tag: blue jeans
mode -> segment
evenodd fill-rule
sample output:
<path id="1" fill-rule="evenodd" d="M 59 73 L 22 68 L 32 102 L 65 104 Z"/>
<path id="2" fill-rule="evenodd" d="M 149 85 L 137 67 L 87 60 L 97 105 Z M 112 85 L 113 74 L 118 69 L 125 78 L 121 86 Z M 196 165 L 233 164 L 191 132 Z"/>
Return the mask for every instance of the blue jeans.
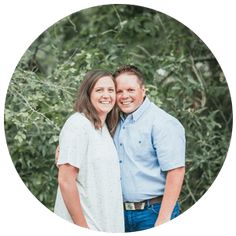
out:
<path id="1" fill-rule="evenodd" d="M 125 223 L 125 232 L 130 232 L 139 231 L 147 229 L 154 227 L 154 225 L 156 221 L 159 214 L 161 204 L 157 203 L 155 204 L 144 207 L 146 208 L 142 210 L 126 210 L 124 211 Z M 180 213 L 179 203 L 177 202 L 172 213 L 171 218 L 172 219 L 173 219 L 179 215 Z"/>

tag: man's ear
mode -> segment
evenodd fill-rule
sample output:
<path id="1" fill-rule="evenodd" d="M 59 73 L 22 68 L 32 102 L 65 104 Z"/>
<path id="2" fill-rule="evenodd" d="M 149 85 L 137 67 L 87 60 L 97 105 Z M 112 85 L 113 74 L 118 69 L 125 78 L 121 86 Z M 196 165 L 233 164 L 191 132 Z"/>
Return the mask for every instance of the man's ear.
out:
<path id="1" fill-rule="evenodd" d="M 143 96 L 146 96 L 146 89 L 145 85 L 142 85 L 141 88 L 143 92 Z"/>

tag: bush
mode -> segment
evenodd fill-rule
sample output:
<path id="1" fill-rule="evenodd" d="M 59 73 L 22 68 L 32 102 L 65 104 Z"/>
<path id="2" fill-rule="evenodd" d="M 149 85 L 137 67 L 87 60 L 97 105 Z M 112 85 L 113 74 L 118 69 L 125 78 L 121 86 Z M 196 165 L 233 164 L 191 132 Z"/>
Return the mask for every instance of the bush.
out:
<path id="1" fill-rule="evenodd" d="M 205 44 L 190 30 L 175 20 L 159 12 L 131 5 L 107 5 L 92 8 L 76 13 L 61 20 L 40 35 L 25 53 L 19 63 L 11 80 L 7 94 L 5 110 L 5 126 L 7 141 L 11 156 L 18 173 L 31 192 L 47 207 L 52 210 L 54 203 L 57 185 L 57 169 L 54 163 L 54 155 L 60 129 L 67 118 L 71 114 L 76 92 L 83 77 L 87 70 L 94 68 L 104 68 L 113 71 L 121 64 L 135 64 L 145 73 L 147 92 L 153 102 L 180 120 L 186 129 L 187 146 L 186 157 L 186 174 L 183 188 L 180 199 L 184 211 L 192 205 L 205 193 L 216 177 L 222 166 L 228 149 L 232 128 L 232 109 L 229 91 L 224 75 L 217 61 Z"/>

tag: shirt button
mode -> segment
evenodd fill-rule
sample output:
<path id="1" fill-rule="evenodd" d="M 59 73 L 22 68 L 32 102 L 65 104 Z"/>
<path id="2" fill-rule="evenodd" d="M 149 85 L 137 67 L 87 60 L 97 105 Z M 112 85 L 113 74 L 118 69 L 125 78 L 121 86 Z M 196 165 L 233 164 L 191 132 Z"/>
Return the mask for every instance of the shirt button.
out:
<path id="1" fill-rule="evenodd" d="M 120 143 L 120 146 L 122 146 L 122 143 Z"/>
<path id="2" fill-rule="evenodd" d="M 122 160 L 119 160 L 119 163 L 122 163 Z"/>
<path id="3" fill-rule="evenodd" d="M 125 129 L 125 127 L 122 128 Z"/>

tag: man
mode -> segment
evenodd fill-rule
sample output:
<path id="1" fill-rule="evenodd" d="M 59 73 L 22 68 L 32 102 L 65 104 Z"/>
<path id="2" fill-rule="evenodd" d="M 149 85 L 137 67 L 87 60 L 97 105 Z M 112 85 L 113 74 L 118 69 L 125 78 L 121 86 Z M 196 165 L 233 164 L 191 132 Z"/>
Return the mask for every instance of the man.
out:
<path id="1" fill-rule="evenodd" d="M 130 232 L 142 230 L 154 227 L 166 222 L 174 218 L 179 215 L 179 205 L 177 201 L 181 190 L 185 171 L 185 136 L 184 129 L 178 120 L 159 108 L 146 97 L 145 92 L 144 79 L 137 67 L 127 65 L 120 68 L 114 73 L 117 89 L 117 104 L 122 112 L 120 120 L 114 136 L 114 140 L 118 153 L 121 172 L 121 179 L 125 216 L 125 228 L 126 232 Z"/>

